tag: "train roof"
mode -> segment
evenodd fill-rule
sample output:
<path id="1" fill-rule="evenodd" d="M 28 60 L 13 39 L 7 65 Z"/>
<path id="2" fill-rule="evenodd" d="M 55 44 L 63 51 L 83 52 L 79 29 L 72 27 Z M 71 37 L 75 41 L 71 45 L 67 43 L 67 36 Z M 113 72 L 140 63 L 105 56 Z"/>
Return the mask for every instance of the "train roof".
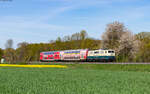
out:
<path id="1" fill-rule="evenodd" d="M 65 51 L 74 51 L 85 50 L 89 50 L 87 49 L 73 49 L 71 50 L 62 50 Z"/>
<path id="2" fill-rule="evenodd" d="M 88 50 L 91 51 L 100 50 L 109 51 L 107 50 L 115 51 L 112 49 L 96 49 L 92 50 Z"/>
<path id="3" fill-rule="evenodd" d="M 50 51 L 40 52 L 42 53 L 55 52 L 68 51 L 74 51 L 85 50 L 89 50 L 87 49 L 74 49 L 70 50 L 66 50 L 54 51 Z"/>
<path id="4" fill-rule="evenodd" d="M 115 51 L 112 49 L 96 49 L 92 50 L 86 49 L 74 49 L 70 50 L 64 50 L 54 51 L 50 51 L 40 52 L 43 53 L 47 53 L 52 52 L 52 53 L 56 52 L 60 52 L 73 51 L 77 51 L 81 50 L 79 51 L 84 50 L 94 51 L 97 50 L 108 50 Z"/>

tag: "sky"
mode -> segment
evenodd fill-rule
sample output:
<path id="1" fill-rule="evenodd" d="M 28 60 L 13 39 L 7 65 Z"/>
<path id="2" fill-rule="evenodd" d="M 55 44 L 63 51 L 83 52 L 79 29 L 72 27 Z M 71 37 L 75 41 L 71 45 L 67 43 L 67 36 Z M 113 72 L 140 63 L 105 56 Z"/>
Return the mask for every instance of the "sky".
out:
<path id="1" fill-rule="evenodd" d="M 0 48 L 5 48 L 5 44 L 8 39 L 13 39 L 14 43 L 14 48 L 17 48 L 17 44 L 25 41 L 29 43 L 45 43 L 51 41 L 49 40 L 54 40 L 58 37 L 62 37 L 68 35 L 70 35 L 74 33 L 79 32 L 82 30 L 86 30 L 90 38 L 91 37 L 92 37 L 96 39 L 101 39 L 101 36 L 103 32 L 105 32 L 106 25 L 115 21 L 120 21 L 118 22 L 124 23 L 125 27 L 135 34 L 139 33 L 140 32 L 150 32 L 150 0 L 0 0 Z"/>

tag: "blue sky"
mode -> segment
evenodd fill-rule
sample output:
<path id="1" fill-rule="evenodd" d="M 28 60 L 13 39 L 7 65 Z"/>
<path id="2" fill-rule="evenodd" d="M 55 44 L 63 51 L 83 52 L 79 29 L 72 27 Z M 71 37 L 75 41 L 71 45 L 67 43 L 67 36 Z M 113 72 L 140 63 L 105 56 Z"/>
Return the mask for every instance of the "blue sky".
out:
<path id="1" fill-rule="evenodd" d="M 106 24 L 110 23 L 114 21 L 119 21 L 125 24 L 126 27 L 135 34 L 136 34 L 143 31 L 149 32 L 150 30 L 150 1 L 148 0 L 13 0 L 11 1 L 0 1 L 0 48 L 5 48 L 5 44 L 7 39 L 13 39 L 14 41 L 14 48 L 16 48 L 18 43 L 25 41 L 31 43 L 49 42 L 49 40 L 55 40 L 58 36 L 62 37 L 66 35 L 71 35 L 72 33 L 79 32 L 82 30 L 86 30 L 88 32 L 89 36 L 98 39 L 100 39 L 103 32 L 105 32 Z"/>

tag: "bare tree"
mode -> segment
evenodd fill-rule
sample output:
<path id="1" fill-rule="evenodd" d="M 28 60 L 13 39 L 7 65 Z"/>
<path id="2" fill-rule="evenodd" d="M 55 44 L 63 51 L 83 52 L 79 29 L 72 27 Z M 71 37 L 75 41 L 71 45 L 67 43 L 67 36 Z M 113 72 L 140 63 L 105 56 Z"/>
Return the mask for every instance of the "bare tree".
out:
<path id="1" fill-rule="evenodd" d="M 71 40 L 70 36 L 64 36 L 62 40 L 63 41 L 70 41 Z"/>
<path id="2" fill-rule="evenodd" d="M 17 61 L 23 61 L 24 63 L 24 58 L 26 54 L 27 56 L 27 47 L 28 43 L 27 42 L 23 42 L 18 44 L 17 55 L 18 53 L 17 57 Z"/>
<path id="3" fill-rule="evenodd" d="M 14 40 L 11 39 L 7 40 L 7 41 L 5 45 L 6 49 L 8 48 L 12 48 L 13 46 L 13 41 Z"/>
<path id="4" fill-rule="evenodd" d="M 7 62 L 11 63 L 15 61 L 16 57 L 15 54 L 15 50 L 13 48 L 13 41 L 14 40 L 10 39 L 8 41 L 7 39 L 5 46 L 6 48 L 4 52 L 5 57 Z"/>
<path id="5" fill-rule="evenodd" d="M 50 40 L 49 42 L 50 44 L 56 42 L 54 40 Z"/>
<path id="6" fill-rule="evenodd" d="M 84 39 L 88 38 L 88 35 L 86 31 L 84 30 L 83 29 L 80 33 L 81 40 L 86 40 Z"/>
<path id="7" fill-rule="evenodd" d="M 140 41 L 141 39 L 141 41 L 145 39 L 145 38 L 150 39 L 150 32 L 141 32 L 137 34 L 136 36 Z"/>

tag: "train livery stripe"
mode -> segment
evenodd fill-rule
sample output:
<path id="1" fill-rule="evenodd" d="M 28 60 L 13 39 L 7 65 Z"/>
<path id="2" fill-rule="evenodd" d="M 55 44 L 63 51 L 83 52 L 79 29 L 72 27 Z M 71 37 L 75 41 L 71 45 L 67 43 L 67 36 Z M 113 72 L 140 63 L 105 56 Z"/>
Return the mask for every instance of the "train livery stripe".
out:
<path id="1" fill-rule="evenodd" d="M 115 57 L 116 56 L 87 56 L 87 59 L 113 59 L 114 61 Z"/>

